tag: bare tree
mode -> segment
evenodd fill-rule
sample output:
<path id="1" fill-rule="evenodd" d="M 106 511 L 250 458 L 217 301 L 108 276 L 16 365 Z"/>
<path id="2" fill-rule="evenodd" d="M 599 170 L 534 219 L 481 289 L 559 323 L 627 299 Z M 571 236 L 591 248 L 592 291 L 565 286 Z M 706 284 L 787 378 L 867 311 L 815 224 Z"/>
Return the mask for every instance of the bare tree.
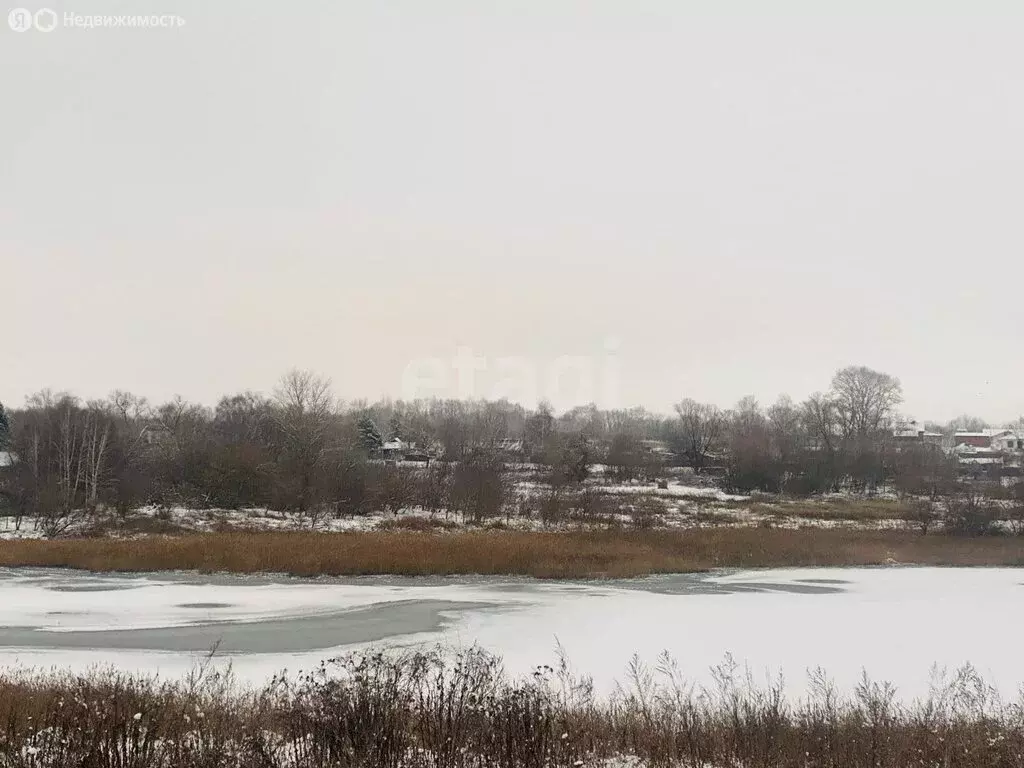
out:
<path id="1" fill-rule="evenodd" d="M 156 420 L 172 437 L 176 448 L 180 451 L 185 449 L 194 443 L 206 429 L 210 418 L 209 410 L 201 405 L 187 402 L 180 396 L 176 395 L 174 399 L 160 406 L 155 411 Z"/>
<path id="2" fill-rule="evenodd" d="M 773 446 L 784 466 L 788 467 L 795 458 L 801 448 L 801 438 L 802 426 L 800 412 L 788 396 L 782 395 L 767 411 L 768 428 Z"/>
<path id="3" fill-rule="evenodd" d="M 108 397 L 108 408 L 119 421 L 125 424 L 136 425 L 148 417 L 151 410 L 147 399 L 122 390 L 114 390 Z"/>
<path id="4" fill-rule="evenodd" d="M 85 475 L 82 457 L 85 439 L 76 413 L 77 405 L 71 397 L 62 399 L 58 406 L 58 426 L 54 439 L 56 450 L 59 494 L 59 509 L 62 519 L 66 519 L 74 512 Z"/>
<path id="5" fill-rule="evenodd" d="M 784 477 L 784 469 L 779 460 L 779 455 L 773 445 L 770 425 L 759 404 L 753 396 L 747 396 L 740 400 L 729 416 L 726 485 L 736 490 L 747 491 L 758 489 L 768 491 L 781 491 Z"/>
<path id="6" fill-rule="evenodd" d="M 831 384 L 831 399 L 842 435 L 846 439 L 871 438 L 891 426 L 896 414 L 896 409 L 902 401 L 902 387 L 898 378 L 861 366 L 851 366 L 837 371 Z"/>
<path id="7" fill-rule="evenodd" d="M 678 417 L 676 441 L 679 451 L 686 457 L 694 471 L 699 473 L 705 469 L 710 455 L 720 447 L 727 423 L 726 414 L 715 405 L 699 403 L 692 399 L 687 398 L 674 406 Z"/>
<path id="8" fill-rule="evenodd" d="M 841 441 L 839 418 L 835 404 L 831 398 L 821 393 L 815 393 L 800 405 L 801 418 L 806 436 L 809 461 L 805 469 L 812 472 L 807 487 L 817 490 L 834 489 L 838 484 Z"/>
<path id="9" fill-rule="evenodd" d="M 470 445 L 474 448 L 483 448 L 491 451 L 498 445 L 499 441 L 509 436 L 510 418 L 505 406 L 509 404 L 505 401 L 495 403 L 483 402 L 473 414 L 470 420 Z"/>
<path id="10" fill-rule="evenodd" d="M 754 395 L 749 395 L 740 399 L 730 415 L 733 428 L 745 431 L 759 430 L 765 428 L 766 420 L 759 402 Z"/>
<path id="11" fill-rule="evenodd" d="M 956 489 L 956 461 L 938 447 L 924 443 L 902 446 L 891 456 L 889 463 L 893 487 L 902 499 L 909 497 L 926 497 L 934 504 L 941 498 L 949 495 Z"/>
<path id="12" fill-rule="evenodd" d="M 271 403 L 258 394 L 249 391 L 231 396 L 222 397 L 215 409 L 213 427 L 218 436 L 223 440 L 232 444 L 258 442 L 266 439 L 270 419 Z"/>
<path id="13" fill-rule="evenodd" d="M 21 458 L 17 466 L 18 495 L 22 509 L 36 514 L 39 525 L 46 535 L 55 536 L 67 529 L 90 496 L 90 479 L 95 478 L 97 482 L 104 469 L 106 440 L 95 426 L 90 410 L 82 409 L 77 399 L 65 393 L 55 395 L 47 390 L 28 398 L 28 417 L 16 436 L 15 451 Z"/>
<path id="14" fill-rule="evenodd" d="M 89 511 L 95 511 L 98 505 L 100 483 L 106 479 L 109 471 L 108 460 L 108 449 L 111 430 L 110 421 L 102 410 L 100 404 L 94 402 L 84 414 L 83 443 L 82 447 L 86 490 L 86 506 Z"/>
<path id="15" fill-rule="evenodd" d="M 558 420 L 563 430 L 567 432 L 578 432 L 593 438 L 599 437 L 605 432 L 606 426 L 604 415 L 597 407 L 595 403 L 589 403 L 585 405 L 575 407 L 564 413 Z"/>
<path id="16" fill-rule="evenodd" d="M 292 370 L 283 376 L 275 392 L 275 420 L 282 437 L 283 459 L 295 472 L 298 484 L 296 502 L 298 509 L 304 512 L 310 508 L 316 471 L 322 461 L 328 445 L 328 435 L 335 409 L 335 401 L 331 391 L 331 381 L 307 371 Z"/>
<path id="17" fill-rule="evenodd" d="M 838 371 L 833 378 L 829 397 L 836 417 L 841 443 L 840 465 L 842 470 L 839 474 L 854 486 L 864 491 L 872 492 L 884 478 L 891 432 L 897 418 L 897 407 L 902 401 L 902 388 L 899 379 L 863 366 L 851 366 Z"/>
<path id="18" fill-rule="evenodd" d="M 481 450 L 469 455 L 453 469 L 449 488 L 448 503 L 452 510 L 461 513 L 464 519 L 469 519 L 476 523 L 482 522 L 486 519 L 500 516 L 511 499 L 511 486 L 500 459 L 493 455 Z"/>
<path id="19" fill-rule="evenodd" d="M 373 502 L 381 511 L 396 515 L 404 509 L 411 508 L 416 504 L 418 495 L 420 475 L 417 471 L 404 466 L 382 466 L 378 465 L 372 468 L 371 476 L 374 487 Z"/>
<path id="20" fill-rule="evenodd" d="M 528 455 L 533 460 L 542 455 L 554 430 L 555 419 L 551 405 L 545 401 L 541 401 L 536 411 L 527 418 L 524 433 L 524 438 Z"/>
<path id="21" fill-rule="evenodd" d="M 657 418 L 642 407 L 635 407 L 627 409 L 615 409 L 604 412 L 606 430 L 610 436 L 625 434 L 636 437 L 642 437 L 654 431 L 653 425 L 657 423 Z"/>
<path id="22" fill-rule="evenodd" d="M 963 431 L 974 432 L 984 430 L 990 426 L 988 422 L 979 417 L 966 414 L 962 414 L 949 422 L 943 431 L 949 433 L 953 433 L 957 431 Z"/>
<path id="23" fill-rule="evenodd" d="M 109 465 L 109 484 L 113 492 L 110 497 L 120 515 L 126 515 L 139 504 L 149 500 L 153 487 L 154 467 L 147 466 L 144 457 L 146 446 L 145 426 L 154 419 L 154 411 L 146 398 L 123 390 L 115 390 L 97 407 L 104 412 L 110 426 L 110 444 L 107 449 Z"/>
<path id="24" fill-rule="evenodd" d="M 286 410 L 289 414 L 304 417 L 308 415 L 316 419 L 323 419 L 330 416 L 334 412 L 335 403 L 331 390 L 331 380 L 310 372 L 293 369 L 283 376 L 274 392 L 276 401 L 280 407 Z"/>

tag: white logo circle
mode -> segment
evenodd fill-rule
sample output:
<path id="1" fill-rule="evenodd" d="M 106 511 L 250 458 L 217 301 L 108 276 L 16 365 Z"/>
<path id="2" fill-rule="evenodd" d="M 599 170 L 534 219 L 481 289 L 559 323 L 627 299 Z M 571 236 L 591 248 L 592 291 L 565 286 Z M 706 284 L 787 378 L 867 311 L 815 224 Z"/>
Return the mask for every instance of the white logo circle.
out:
<path id="1" fill-rule="evenodd" d="M 9 27 L 14 31 L 19 32 L 23 32 L 32 28 L 33 24 L 33 15 L 28 9 L 22 8 L 15 8 L 10 11 L 7 18 Z"/>
<path id="2" fill-rule="evenodd" d="M 55 27 L 57 23 L 57 16 L 55 12 L 48 8 L 42 8 L 35 13 L 33 17 L 34 25 L 39 31 L 46 32 L 52 31 Z"/>

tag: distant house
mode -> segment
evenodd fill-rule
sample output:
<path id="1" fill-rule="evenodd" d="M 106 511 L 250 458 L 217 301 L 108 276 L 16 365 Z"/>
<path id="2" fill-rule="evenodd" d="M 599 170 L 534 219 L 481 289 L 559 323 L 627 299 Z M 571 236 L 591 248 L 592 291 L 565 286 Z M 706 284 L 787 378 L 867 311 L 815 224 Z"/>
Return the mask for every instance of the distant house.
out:
<path id="1" fill-rule="evenodd" d="M 977 478 L 999 478 L 1006 472 L 1005 455 L 997 451 L 962 444 L 955 449 L 956 459 L 959 473 L 963 476 Z"/>
<path id="2" fill-rule="evenodd" d="M 982 470 L 1001 476 L 1019 475 L 1024 457 L 1024 433 L 1011 429 L 988 429 L 974 432 L 960 431 L 954 434 L 954 446 L 952 451 L 962 471 L 971 474 L 976 474 Z"/>
<path id="3" fill-rule="evenodd" d="M 396 438 L 383 443 L 377 452 L 376 458 L 389 462 L 407 461 L 411 462 L 428 463 L 431 458 L 430 452 L 417 447 L 416 443 L 404 441 Z"/>
<path id="4" fill-rule="evenodd" d="M 958 431 L 954 433 L 953 440 L 954 446 L 966 445 L 978 448 L 988 449 L 996 447 L 996 443 L 1001 439 L 1010 439 L 1011 434 L 1016 441 L 1014 430 L 1004 429 L 985 429 L 978 431 Z M 1024 448 L 1024 444 L 1020 447 Z"/>
<path id="5" fill-rule="evenodd" d="M 406 443 L 400 439 L 394 439 L 384 442 L 381 446 L 378 452 L 380 458 L 386 461 L 395 461 L 404 460 L 406 451 L 410 450 L 414 446 L 410 443 Z"/>
<path id="6" fill-rule="evenodd" d="M 979 448 L 966 444 L 959 444 L 954 450 L 960 464 L 965 465 L 1003 465 L 1005 458 L 1005 454 L 1000 451 L 988 448 Z"/>
<path id="7" fill-rule="evenodd" d="M 991 444 L 991 448 L 1013 453 L 1024 451 L 1024 432 L 1007 429 L 999 432 L 992 436 Z"/>
<path id="8" fill-rule="evenodd" d="M 911 421 L 907 424 L 897 428 L 893 432 L 893 439 L 898 444 L 913 444 L 922 443 L 941 447 L 944 436 L 940 433 L 928 431 L 915 421 Z"/>

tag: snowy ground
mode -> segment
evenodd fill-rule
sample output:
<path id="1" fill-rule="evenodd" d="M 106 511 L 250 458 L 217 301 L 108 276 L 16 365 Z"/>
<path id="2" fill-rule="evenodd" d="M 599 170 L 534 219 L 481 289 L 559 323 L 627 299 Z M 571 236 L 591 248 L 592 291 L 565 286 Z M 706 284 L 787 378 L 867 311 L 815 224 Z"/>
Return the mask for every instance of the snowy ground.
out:
<path id="1" fill-rule="evenodd" d="M 781 673 L 792 696 L 805 691 L 808 670 L 822 666 L 843 689 L 851 690 L 864 670 L 877 680 L 890 680 L 907 698 L 926 694 L 934 663 L 949 670 L 970 662 L 1008 698 L 1024 683 L 1024 661 L 1019 652 L 1024 621 L 1018 609 L 1024 593 L 1024 573 L 1011 569 L 882 568 L 878 569 L 800 569 L 669 576 L 614 582 L 541 582 L 492 578 L 415 580 L 411 579 L 303 580 L 180 575 L 102 576 L 55 571 L 0 570 L 0 656 L 4 663 L 78 670 L 109 663 L 130 670 L 174 676 L 188 671 L 219 638 L 227 644 L 221 662 L 230 661 L 241 680 L 259 684 L 280 670 L 313 669 L 322 659 L 363 644 L 477 643 L 503 656 L 510 673 L 524 675 L 540 664 L 553 663 L 559 644 L 577 671 L 593 676 L 598 690 L 608 693 L 623 676 L 633 653 L 652 665 L 665 650 L 697 684 L 711 684 L 710 669 L 730 655 L 760 682 Z"/>
<path id="2" fill-rule="evenodd" d="M 717 488 L 671 482 L 664 490 L 651 483 L 614 483 L 595 478 L 583 487 L 604 497 L 608 513 L 580 520 L 568 506 L 563 520 L 542 520 L 537 516 L 503 516 L 484 521 L 483 526 L 497 526 L 518 530 L 557 530 L 616 525 L 627 528 L 636 524 L 631 508 L 644 500 L 645 526 L 675 529 L 719 527 L 840 528 L 868 530 L 902 530 L 915 528 L 913 523 L 879 514 L 852 515 L 836 509 L 854 502 L 846 496 L 803 501 L 796 505 L 779 499 L 757 498 L 728 494 Z M 430 514 L 416 507 L 394 514 L 379 512 L 356 516 L 323 515 L 313 518 L 307 515 L 263 509 L 204 509 L 143 507 L 124 520 L 113 515 L 102 518 L 79 517 L 62 535 L 141 536 L 185 531 L 206 532 L 229 530 L 275 531 L 314 530 L 334 532 L 375 530 L 398 527 L 415 530 L 454 530 L 468 525 L 458 514 Z M 0 540 L 44 537 L 42 522 L 29 518 L 19 521 L 10 517 L 0 517 Z M 549 485 L 525 479 L 515 484 L 517 494 L 542 496 L 550 491 Z"/>

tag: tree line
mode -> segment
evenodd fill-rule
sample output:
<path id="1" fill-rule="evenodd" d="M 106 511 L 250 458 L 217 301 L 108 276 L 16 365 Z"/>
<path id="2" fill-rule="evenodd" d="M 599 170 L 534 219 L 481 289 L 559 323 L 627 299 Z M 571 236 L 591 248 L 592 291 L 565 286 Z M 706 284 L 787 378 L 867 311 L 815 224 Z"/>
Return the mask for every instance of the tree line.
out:
<path id="1" fill-rule="evenodd" d="M 942 494 L 955 479 L 955 468 L 943 452 L 927 445 L 894 445 L 891 431 L 900 422 L 901 384 L 895 377 L 863 367 L 847 367 L 835 373 L 829 389 L 798 403 L 785 396 L 766 408 L 749 396 L 730 409 L 683 398 L 668 417 L 641 408 L 602 410 L 591 404 L 556 415 L 545 402 L 532 409 L 511 402 L 441 400 L 338 403 L 328 380 L 305 371 L 288 372 L 269 397 L 249 391 L 224 397 L 212 408 L 178 399 L 156 405 L 134 394 L 117 390 L 105 399 L 84 401 L 68 393 L 45 390 L 28 398 L 23 408 L 7 410 L 0 404 L 0 450 L 10 456 L 0 475 L 0 503 L 17 515 L 67 520 L 75 512 L 105 508 L 125 512 L 150 503 L 230 508 L 253 506 L 312 513 L 323 509 L 349 514 L 416 503 L 422 506 L 460 505 L 469 510 L 504 504 L 503 480 L 510 463 L 529 462 L 539 466 L 556 485 L 582 483 L 598 462 L 617 480 L 657 480 L 672 465 L 715 476 L 732 490 L 808 494 L 848 488 L 868 490 L 888 482 L 909 493 Z M 412 484 L 409 475 L 375 460 L 384 442 L 399 438 L 438 460 Z"/>

